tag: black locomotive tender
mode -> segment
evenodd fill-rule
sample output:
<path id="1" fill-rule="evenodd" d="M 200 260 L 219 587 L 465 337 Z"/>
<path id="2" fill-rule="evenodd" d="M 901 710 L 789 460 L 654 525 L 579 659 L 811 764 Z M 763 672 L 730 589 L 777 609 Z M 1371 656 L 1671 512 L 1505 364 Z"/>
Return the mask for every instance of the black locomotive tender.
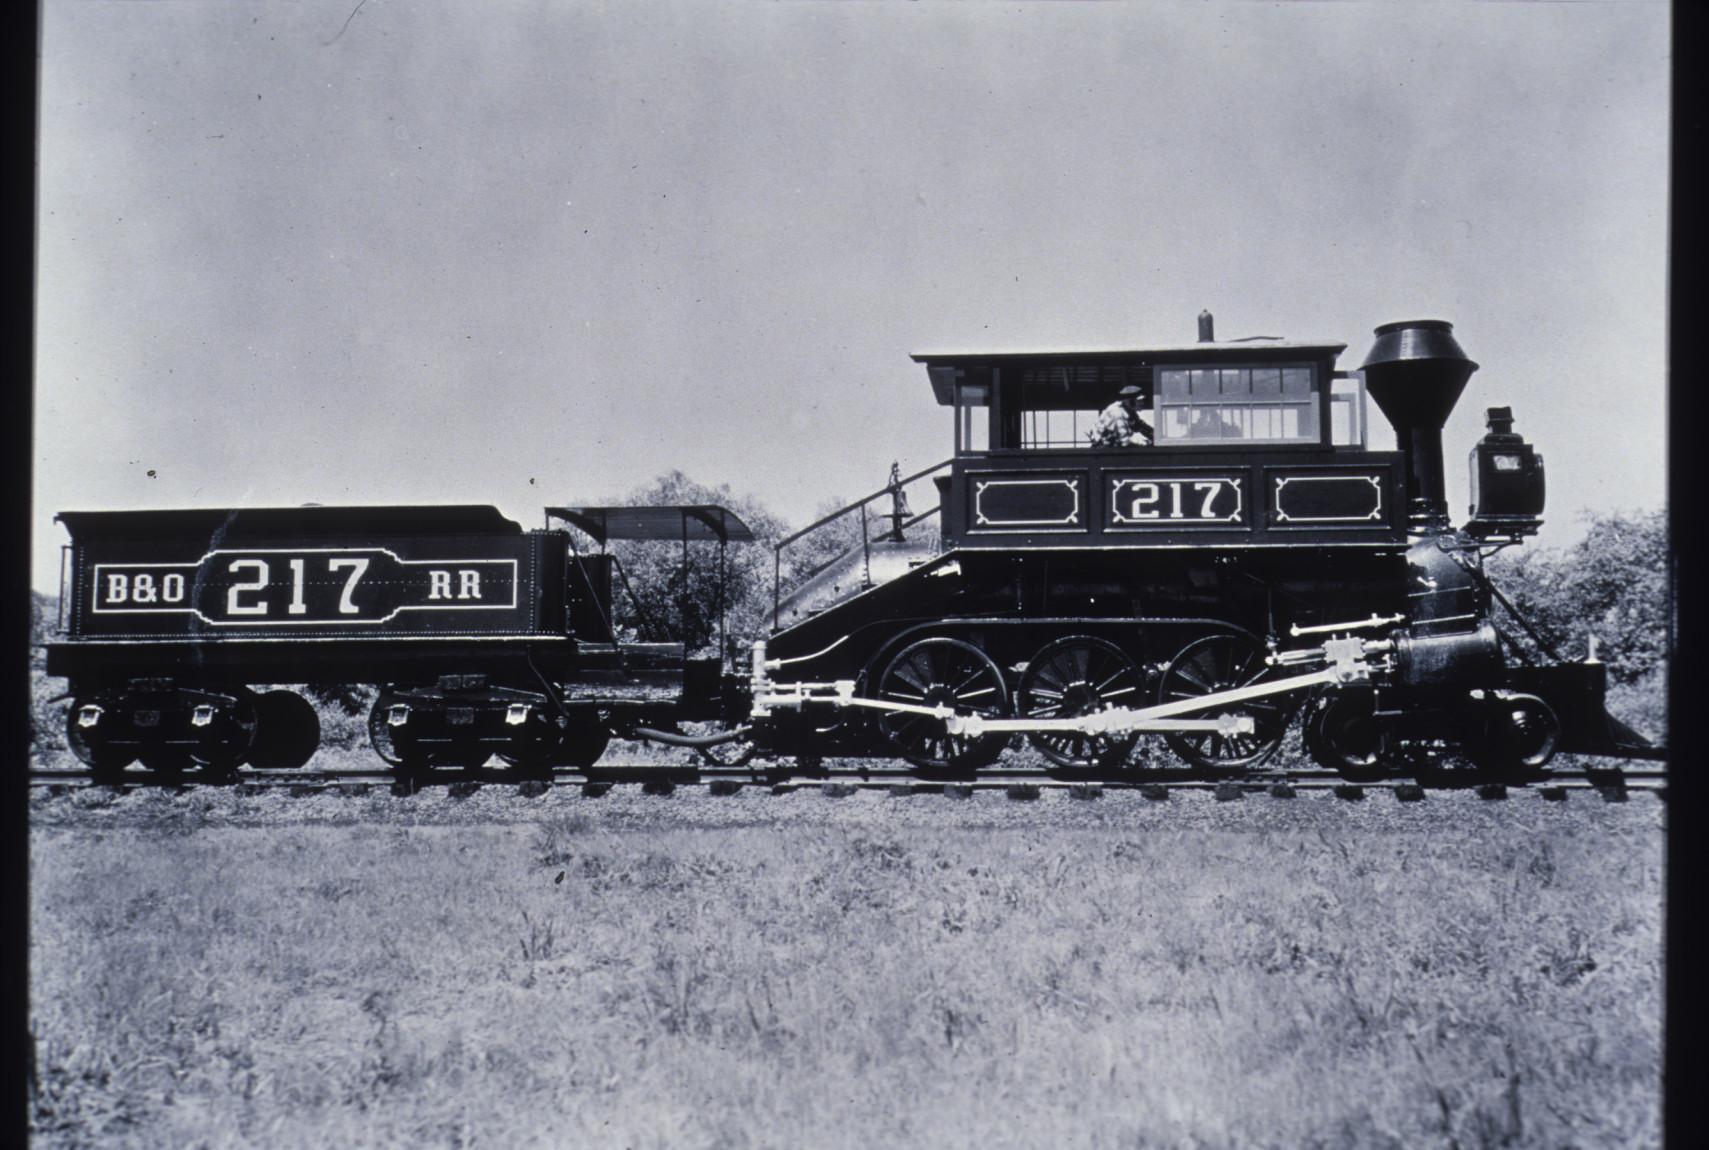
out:
<path id="1" fill-rule="evenodd" d="M 1120 771 L 1141 735 L 1157 735 L 1196 769 L 1248 768 L 1268 757 L 1297 717 L 1312 758 L 1350 778 L 1408 773 L 1449 756 L 1491 772 L 1539 771 L 1556 751 L 1657 759 L 1662 753 L 1605 712 L 1603 664 L 1527 655 L 1496 623 L 1531 630 L 1483 574 L 1484 557 L 1537 531 L 1544 502 L 1544 463 L 1497 407 L 1471 457 L 1471 515 L 1452 528 L 1444 496 L 1441 428 L 1475 369 L 1443 321 L 1385 324 L 1358 373 L 1335 370 L 1345 344 L 1274 339 L 1216 342 L 1206 313 L 1196 343 L 1147 349 L 921 353 L 936 401 L 954 411 L 954 458 L 855 503 L 864 542 L 774 601 L 771 633 L 742 652 L 687 659 L 682 643 L 629 641 L 614 617 L 633 600 L 608 541 L 644 539 L 714 543 L 721 574 L 728 544 L 753 539 L 737 515 L 719 506 L 546 508 L 546 527 L 527 531 L 486 505 L 61 513 L 70 538 L 63 639 L 48 646 L 48 672 L 70 679 L 69 743 L 83 763 L 110 776 L 136 762 L 155 774 L 231 777 L 237 767 L 299 768 L 320 744 L 316 711 L 300 693 L 276 685 L 376 684 L 371 743 L 402 774 L 483 765 L 496 753 L 516 778 L 596 765 L 613 734 L 696 747 L 718 762 L 756 751 L 809 764 L 829 755 L 903 758 L 921 773 L 961 774 L 990 764 L 1022 733 L 1063 772 Z M 1095 446 L 1087 432 L 1099 411 L 1134 387 L 1156 427 L 1152 445 Z M 1400 451 L 1366 449 L 1366 392 L 1396 428 Z M 905 484 L 934 478 L 939 508 L 910 515 Z M 869 504 L 889 497 L 882 535 L 867 530 Z M 937 541 L 916 528 L 931 514 L 942 518 Z"/>

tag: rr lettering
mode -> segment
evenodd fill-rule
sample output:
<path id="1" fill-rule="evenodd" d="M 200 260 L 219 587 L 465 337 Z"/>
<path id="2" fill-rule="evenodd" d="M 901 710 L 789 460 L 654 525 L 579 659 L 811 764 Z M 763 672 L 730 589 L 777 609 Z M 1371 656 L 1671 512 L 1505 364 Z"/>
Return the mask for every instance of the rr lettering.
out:
<path id="1" fill-rule="evenodd" d="M 105 600 L 107 604 L 116 604 L 125 602 L 128 597 L 128 576 L 122 573 L 109 573 L 107 577 L 107 589 Z"/>
<path id="2" fill-rule="evenodd" d="M 454 595 L 452 589 L 452 572 L 448 570 L 429 569 L 429 600 L 451 600 L 481 599 L 480 571 L 472 569 L 457 569 L 457 589 Z"/>

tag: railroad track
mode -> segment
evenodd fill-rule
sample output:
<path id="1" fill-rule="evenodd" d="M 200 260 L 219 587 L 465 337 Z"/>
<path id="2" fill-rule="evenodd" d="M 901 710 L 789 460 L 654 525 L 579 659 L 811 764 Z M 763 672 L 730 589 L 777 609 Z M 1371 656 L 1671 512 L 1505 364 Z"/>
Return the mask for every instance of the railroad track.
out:
<path id="1" fill-rule="evenodd" d="M 1147 798 L 1163 799 L 1173 792 L 1209 791 L 1224 801 L 1253 795 L 1287 799 L 1303 792 L 1329 792 L 1353 802 L 1372 792 L 1391 792 L 1399 801 L 1417 801 L 1432 792 L 1474 791 L 1481 797 L 1494 800 L 1533 790 L 1546 799 L 1564 799 L 1572 791 L 1597 793 L 1610 800 L 1634 790 L 1666 798 L 1665 770 L 1598 769 L 1554 771 L 1526 780 L 1493 781 L 1474 772 L 1446 772 L 1422 778 L 1353 782 L 1325 770 L 1256 772 L 1222 778 L 1181 769 L 1071 778 L 1043 770 L 1016 769 L 983 771 L 968 779 L 929 779 L 900 769 L 832 768 L 806 773 L 713 767 L 651 765 L 555 771 L 551 780 L 519 780 L 488 770 L 438 769 L 423 778 L 401 779 L 388 770 L 241 770 L 233 781 L 202 781 L 192 771 L 177 779 L 141 775 L 116 781 L 99 780 L 87 770 L 30 770 L 31 787 L 73 789 L 100 786 L 119 791 L 154 789 L 234 789 L 247 795 L 280 789 L 293 796 L 338 791 L 364 793 L 380 786 L 402 796 L 433 788 L 448 788 L 458 798 L 488 786 L 539 795 L 551 787 L 575 787 L 595 798 L 618 786 L 639 786 L 644 793 L 666 795 L 681 787 L 705 787 L 711 794 L 730 795 L 751 787 L 778 793 L 818 790 L 835 797 L 863 790 L 968 797 L 979 791 L 1000 791 L 1015 799 L 1037 798 L 1046 791 L 1065 791 L 1075 798 L 1094 798 L 1105 791 L 1138 791 Z"/>

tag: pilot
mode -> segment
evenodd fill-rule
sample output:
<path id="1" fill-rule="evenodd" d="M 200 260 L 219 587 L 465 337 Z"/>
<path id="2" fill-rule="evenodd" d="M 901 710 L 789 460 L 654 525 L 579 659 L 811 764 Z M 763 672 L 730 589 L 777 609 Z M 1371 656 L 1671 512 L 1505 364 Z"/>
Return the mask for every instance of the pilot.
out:
<path id="1" fill-rule="evenodd" d="M 1139 406 L 1144 393 L 1142 389 L 1134 384 L 1121 388 L 1118 399 L 1102 411 L 1089 437 L 1093 446 L 1105 446 L 1151 445 L 1154 440 L 1153 428 L 1140 415 Z"/>

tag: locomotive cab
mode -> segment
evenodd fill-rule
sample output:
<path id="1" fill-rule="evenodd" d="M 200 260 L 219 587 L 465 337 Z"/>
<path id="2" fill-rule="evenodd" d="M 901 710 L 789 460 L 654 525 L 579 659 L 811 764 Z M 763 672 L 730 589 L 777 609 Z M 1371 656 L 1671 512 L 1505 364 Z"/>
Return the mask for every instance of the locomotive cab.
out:
<path id="1" fill-rule="evenodd" d="M 1398 453 L 1370 451 L 1362 374 L 1336 370 L 1343 343 L 1269 338 L 1217 342 L 1207 315 L 1201 317 L 1199 342 L 1146 348 L 1100 348 L 1066 351 L 954 351 L 917 353 L 912 358 L 926 366 L 937 403 L 953 409 L 954 453 L 950 474 L 939 479 L 945 540 L 962 546 L 1015 545 L 1026 547 L 1159 546 L 1297 547 L 1304 543 L 1391 548 L 1404 539 L 1404 475 Z"/>

